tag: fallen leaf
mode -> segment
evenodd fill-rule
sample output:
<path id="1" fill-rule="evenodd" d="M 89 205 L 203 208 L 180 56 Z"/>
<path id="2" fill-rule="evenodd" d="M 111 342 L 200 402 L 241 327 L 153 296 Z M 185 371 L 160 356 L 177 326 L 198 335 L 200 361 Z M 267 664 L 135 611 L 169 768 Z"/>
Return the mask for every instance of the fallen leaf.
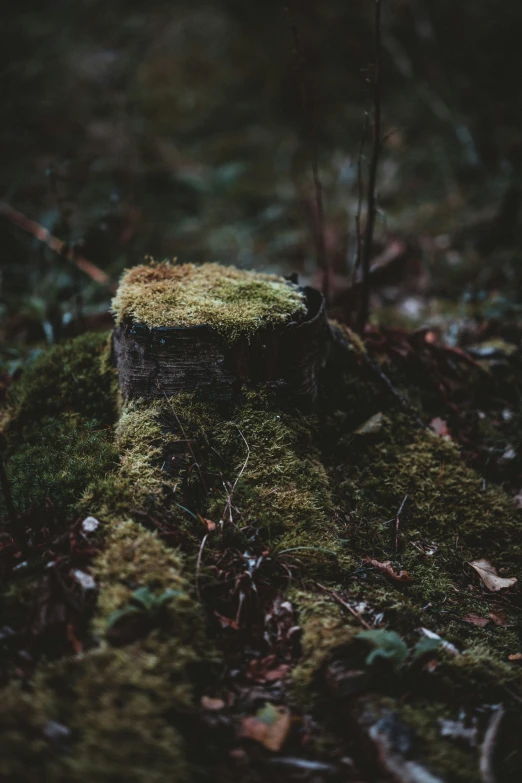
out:
<path id="1" fill-rule="evenodd" d="M 470 614 L 465 615 L 462 619 L 466 622 L 473 624 L 479 627 L 484 627 L 491 622 L 490 618 L 481 617 L 475 614 L 470 613 Z"/>
<path id="2" fill-rule="evenodd" d="M 430 422 L 430 427 L 432 431 L 436 434 L 449 440 L 451 440 L 451 436 L 447 426 L 447 422 L 443 419 L 439 417 L 434 417 Z"/>
<path id="3" fill-rule="evenodd" d="M 410 582 L 414 581 L 409 575 L 407 571 L 401 570 L 398 574 L 393 568 L 390 561 L 379 562 L 377 560 L 366 557 L 364 561 L 378 569 L 395 581 L 404 582 Z"/>
<path id="4" fill-rule="evenodd" d="M 355 434 L 360 435 L 369 435 L 376 434 L 382 428 L 384 417 L 382 412 L 378 412 L 371 417 L 367 420 L 355 430 Z"/>
<path id="5" fill-rule="evenodd" d="M 254 659 L 250 662 L 246 676 L 258 682 L 273 682 L 285 677 L 290 668 L 289 664 L 282 663 L 278 664 L 277 659 L 275 655 L 270 655 L 262 659 Z"/>
<path id="6" fill-rule="evenodd" d="M 225 707 L 225 703 L 222 699 L 218 698 L 214 698 L 207 696 L 201 696 L 201 705 L 203 709 L 210 711 L 219 711 Z"/>
<path id="7" fill-rule="evenodd" d="M 501 610 L 498 610 L 494 613 L 490 611 L 489 616 L 496 626 L 500 627 L 510 627 L 515 624 L 509 622 L 505 611 Z"/>
<path id="8" fill-rule="evenodd" d="M 291 724 L 291 712 L 285 707 L 266 703 L 254 716 L 250 716 L 243 719 L 240 734 L 241 737 L 248 738 L 260 743 L 269 750 L 276 752 L 280 750 L 284 743 L 288 735 Z"/>
<path id="9" fill-rule="evenodd" d="M 494 592 L 511 587 L 517 582 L 517 578 L 513 577 L 509 578 L 505 578 L 499 577 L 496 570 L 488 560 L 484 559 L 481 559 L 468 563 L 478 574 L 486 588 L 491 591 Z"/>
<path id="10" fill-rule="evenodd" d="M 205 518 L 200 515 L 198 515 L 200 520 L 205 527 L 206 527 L 208 532 L 212 532 L 217 528 L 216 523 L 209 519 Z"/>
<path id="11" fill-rule="evenodd" d="M 229 627 L 235 630 L 239 630 L 239 624 L 234 620 L 223 615 L 216 611 L 214 611 L 214 615 L 218 618 L 222 628 Z"/>
<path id="12" fill-rule="evenodd" d="M 508 659 L 512 661 L 517 661 L 522 660 L 522 653 L 516 653 L 508 656 Z"/>

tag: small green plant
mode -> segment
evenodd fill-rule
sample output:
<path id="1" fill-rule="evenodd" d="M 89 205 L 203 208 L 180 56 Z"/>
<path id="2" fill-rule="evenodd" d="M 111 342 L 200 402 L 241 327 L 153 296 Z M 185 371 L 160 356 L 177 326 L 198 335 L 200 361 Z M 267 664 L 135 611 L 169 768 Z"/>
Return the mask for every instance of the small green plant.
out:
<path id="1" fill-rule="evenodd" d="M 143 587 L 134 591 L 128 604 L 112 613 L 107 620 L 107 626 L 111 628 L 120 621 L 129 617 L 139 615 L 145 615 L 151 620 L 156 620 L 167 603 L 174 597 L 180 595 L 180 591 L 176 591 L 171 589 L 167 589 L 159 595 L 157 595 L 147 587 Z"/>
<path id="2" fill-rule="evenodd" d="M 369 666 L 379 659 L 384 659 L 390 661 L 394 668 L 398 669 L 405 665 L 409 656 L 412 663 L 426 653 L 433 652 L 444 644 L 443 639 L 422 638 L 411 650 L 406 643 L 396 632 L 382 629 L 359 632 L 356 638 L 369 642 L 373 645 L 373 649 L 368 655 L 365 662 Z"/>

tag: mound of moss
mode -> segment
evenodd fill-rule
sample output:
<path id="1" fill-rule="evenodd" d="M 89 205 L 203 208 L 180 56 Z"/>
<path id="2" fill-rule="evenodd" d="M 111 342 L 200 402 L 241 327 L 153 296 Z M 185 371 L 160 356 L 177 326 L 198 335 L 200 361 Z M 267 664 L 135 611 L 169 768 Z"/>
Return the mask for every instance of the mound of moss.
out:
<path id="1" fill-rule="evenodd" d="M 415 753 L 435 776 L 464 783 L 477 779 L 478 750 L 440 734 L 445 721 L 458 721 L 462 711 L 482 739 L 492 703 L 514 710 L 522 696 L 522 675 L 513 654 L 520 651 L 521 516 L 508 495 L 466 466 L 456 445 L 417 426 L 422 410 L 409 412 L 363 361 L 364 346 L 346 332 L 348 346 L 336 344 L 322 377 L 320 401 L 314 413 L 306 416 L 280 400 L 274 391 L 246 392 L 232 403 L 213 403 L 185 393 L 166 399 L 126 401 L 116 419 L 117 394 L 104 340 L 87 336 L 50 352 L 14 386 L 3 431 L 9 449 L 7 467 L 17 504 L 29 490 L 32 505 L 47 497 L 67 515 L 94 514 L 100 521 L 98 553 L 88 569 L 100 591 L 92 624 L 93 648 L 52 664 L 41 662 L 31 686 L 10 685 L 3 696 L 11 706 L 1 718 L 12 749 L 2 759 L 7 774 L 30 780 L 36 764 L 42 764 L 50 780 L 126 779 L 163 781 L 174 767 L 181 781 L 191 777 L 190 732 L 199 692 L 214 672 L 215 652 L 206 635 L 200 589 L 216 577 L 210 567 L 228 552 L 261 552 L 277 591 L 296 606 L 302 631 L 300 660 L 288 680 L 295 701 L 339 734 L 342 721 L 371 745 L 383 741 L 382 727 L 395 721 L 416 729 Z M 488 592 L 469 563 L 482 557 L 490 560 L 501 576 L 517 577 L 519 582 L 507 591 Z M 515 779 L 522 766 L 518 748 L 507 731 L 500 744 L 507 748 L 499 780 Z M 361 687 L 340 698 L 330 672 L 355 672 Z M 382 652 L 370 659 L 372 644 L 358 634 L 370 628 L 381 632 Z M 417 658 L 414 650 L 427 633 L 432 641 Z M 143 525 L 169 533 L 164 541 Z M 61 389 L 61 400 L 48 395 L 52 387 Z M 25 741 L 29 748 L 25 758 L 20 750 Z M 27 469 L 36 465 L 31 481 Z"/>
<path id="2" fill-rule="evenodd" d="M 133 267 L 123 275 L 112 308 L 118 324 L 126 320 L 152 327 L 191 327 L 205 325 L 213 327 L 231 342 L 242 336 L 249 336 L 266 325 L 285 324 L 306 314 L 305 298 L 297 286 L 278 276 L 264 274 L 208 263 L 204 265 L 159 263 Z"/>
<path id="3" fill-rule="evenodd" d="M 72 341 L 53 347 L 38 358 L 26 369 L 18 382 L 13 385 L 7 407 L 0 420 L 0 434 L 15 505 L 19 513 L 44 507 L 46 498 L 50 501 L 54 512 L 61 516 L 74 510 L 84 489 L 106 472 L 117 466 L 117 454 L 112 443 L 112 428 L 117 417 L 117 386 L 116 375 L 110 364 L 108 336 L 104 334 L 86 334 Z M 5 512 L 3 495 L 0 499 L 0 516 Z"/>
<path id="4" fill-rule="evenodd" d="M 0 760 L 0 775 L 7 780 L 104 781 L 116 781 L 123 775 L 129 781 L 158 781 L 190 779 L 185 753 L 182 727 L 194 714 L 197 701 L 194 682 L 203 689 L 213 659 L 204 631 L 202 614 L 192 595 L 179 554 L 166 548 L 155 536 L 130 520 L 113 525 L 106 532 L 105 547 L 93 564 L 92 571 L 99 586 L 98 612 L 94 628 L 100 643 L 94 650 L 41 667 L 33 682 L 26 686 L 14 684 L 4 691 L 0 730 L 4 747 Z M 117 640 L 113 633 L 115 612 L 119 612 L 120 625 L 136 616 L 130 610 L 132 598 L 139 589 L 149 597 L 140 610 L 149 633 L 131 643 L 124 635 Z M 161 618 L 153 609 L 163 596 Z"/>

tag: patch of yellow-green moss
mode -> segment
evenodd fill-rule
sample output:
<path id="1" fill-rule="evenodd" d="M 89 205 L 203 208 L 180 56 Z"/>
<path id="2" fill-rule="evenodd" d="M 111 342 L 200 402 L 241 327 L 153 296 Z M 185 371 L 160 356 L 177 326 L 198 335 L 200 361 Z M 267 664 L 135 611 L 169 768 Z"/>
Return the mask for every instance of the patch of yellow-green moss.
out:
<path id="1" fill-rule="evenodd" d="M 114 436 L 120 455 L 119 468 L 87 492 L 83 500 L 85 509 L 99 509 L 102 516 L 125 512 L 125 506 L 143 509 L 169 508 L 169 513 L 176 513 L 185 529 L 190 526 L 202 538 L 205 529 L 199 521 L 190 522 L 199 514 L 225 527 L 227 543 L 244 528 L 246 540 L 255 531 L 273 554 L 303 563 L 305 570 L 318 563 L 324 568 L 337 566 L 346 553 L 339 541 L 328 478 L 312 441 L 316 421 L 283 411 L 271 396 L 251 393 L 233 408 L 221 410 L 186 395 L 151 402 L 136 400 L 125 403 Z M 233 499 L 232 522 L 229 501 L 231 486 Z M 217 539 L 209 542 L 209 548 L 222 545 Z"/>
<path id="2" fill-rule="evenodd" d="M 240 511 L 235 523 L 257 530 L 275 555 L 295 558 L 305 563 L 305 569 L 315 563 L 335 569 L 342 552 L 337 531 L 328 477 L 321 462 L 319 453 L 314 444 L 314 433 L 318 423 L 313 418 L 300 416 L 298 412 L 289 413 L 280 408 L 271 396 L 251 393 L 214 431 L 216 448 L 227 468 L 227 479 L 232 483 L 238 482 L 234 489 L 234 506 Z M 215 515 L 222 515 L 227 495 L 222 495 L 213 505 Z"/>
<path id="3" fill-rule="evenodd" d="M 133 593 L 137 588 L 144 587 L 161 592 L 168 589 L 176 591 L 175 601 L 173 605 L 177 624 L 176 635 L 180 636 L 184 618 L 185 618 L 184 640 L 192 639 L 194 650 L 199 636 L 199 646 L 202 647 L 202 617 L 196 613 L 194 601 L 190 594 L 189 584 L 182 574 L 182 558 L 178 552 L 165 546 L 156 535 L 131 520 L 121 522 L 107 525 L 104 548 L 94 562 L 91 571 L 98 583 L 100 591 L 95 626 L 99 634 L 103 635 L 107 619 L 117 610 L 122 608 L 131 598 Z"/>
<path id="4" fill-rule="evenodd" d="M 320 592 L 313 592 L 296 589 L 291 592 L 290 597 L 298 612 L 300 628 L 302 632 L 301 641 L 301 655 L 299 663 L 292 671 L 292 685 L 294 696 L 303 706 L 311 701 L 314 690 L 318 683 L 318 675 L 325 664 L 337 650 L 351 643 L 362 627 L 347 613 L 343 616 L 339 606 L 330 595 Z"/>
<path id="5" fill-rule="evenodd" d="M 153 262 L 132 268 L 123 275 L 112 307 L 118 323 L 128 320 L 152 327 L 189 327 L 209 325 L 231 341 L 243 336 L 247 337 L 263 327 L 285 324 L 306 313 L 305 298 L 297 286 L 278 276 L 262 274 L 214 264 L 204 264 L 200 266 Z"/>

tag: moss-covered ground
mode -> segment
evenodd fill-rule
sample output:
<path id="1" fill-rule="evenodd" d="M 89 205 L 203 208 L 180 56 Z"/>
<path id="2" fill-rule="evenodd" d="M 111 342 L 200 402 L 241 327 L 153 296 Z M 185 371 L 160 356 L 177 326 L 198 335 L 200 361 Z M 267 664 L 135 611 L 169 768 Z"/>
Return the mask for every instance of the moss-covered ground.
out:
<path id="1" fill-rule="evenodd" d="M 468 467 L 456 444 L 417 424 L 424 416 L 422 396 L 414 392 L 415 412 L 400 404 L 365 359 L 362 343 L 342 329 L 322 378 L 320 403 L 312 415 L 300 413 L 272 392 L 249 391 L 227 407 L 184 395 L 156 401 L 119 401 L 106 338 L 87 335 L 44 354 L 13 386 L 2 429 L 7 471 L 19 522 L 5 522 L 4 600 L 15 634 L 1 644 L 6 671 L 1 722 L 2 776 L 14 780 L 47 780 L 173 780 L 221 779 L 211 759 L 195 749 L 201 726 L 200 696 L 228 691 L 231 673 L 273 653 L 285 662 L 286 677 L 274 701 L 290 704 L 296 718 L 310 713 L 328 742 L 352 755 L 367 779 L 380 780 L 375 753 L 369 751 L 376 724 L 392 720 L 408 727 L 413 738 L 406 756 L 445 781 L 479 781 L 480 748 L 495 704 L 506 710 L 493 753 L 498 782 L 518 779 L 522 764 L 517 736 L 521 728 L 522 670 L 515 654 L 522 652 L 520 599 L 522 519 L 510 495 Z M 51 610 L 41 595 L 41 582 L 54 574 L 77 607 L 61 626 L 65 640 L 57 652 L 34 621 L 36 595 L 40 592 L 39 612 Z M 274 600 L 288 601 L 295 613 L 294 649 L 271 641 Z M 489 592 L 469 562 L 487 558 L 501 577 L 520 580 L 505 590 Z M 476 742 L 442 731 L 450 722 L 476 730 Z M 96 593 L 84 625 L 77 619 L 89 590 Z M 94 587 L 79 586 L 71 575 L 76 567 L 94 580 Z M 91 539 L 80 526 L 87 514 L 100 521 Z M 228 718 L 237 729 L 245 709 L 244 695 Z M 229 748 L 239 741 L 229 731 L 220 742 Z M 57 554 L 56 540 L 66 536 L 68 549 Z M 440 637 L 418 648 L 427 631 Z M 222 736 L 219 721 L 204 730 Z M 382 632 L 370 639 L 358 636 L 369 629 Z M 408 393 L 406 378 L 400 379 L 402 396 Z"/>

